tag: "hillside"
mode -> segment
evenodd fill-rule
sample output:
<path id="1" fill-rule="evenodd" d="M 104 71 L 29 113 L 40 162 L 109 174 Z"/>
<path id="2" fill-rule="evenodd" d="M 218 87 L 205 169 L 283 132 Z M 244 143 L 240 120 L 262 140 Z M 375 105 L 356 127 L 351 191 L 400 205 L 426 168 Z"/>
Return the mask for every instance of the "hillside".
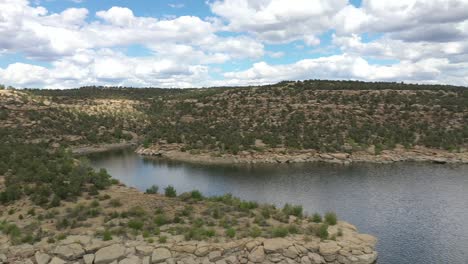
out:
<path id="1" fill-rule="evenodd" d="M 302 82 L 284 82 L 274 85 L 255 87 L 234 87 L 191 89 L 147 89 L 90 87 L 68 90 L 29 90 L 22 92 L 3 91 L 2 113 L 4 134 L 11 135 L 33 141 L 44 139 L 51 144 L 77 145 L 120 142 L 131 139 L 130 131 L 139 135 L 143 148 L 139 151 L 144 154 L 159 154 L 177 150 L 180 155 L 197 154 L 206 154 L 212 157 L 244 157 L 248 155 L 270 155 L 264 153 L 343 153 L 348 156 L 358 152 L 377 156 L 383 152 L 397 150 L 401 152 L 416 150 L 427 153 L 465 153 L 468 142 L 468 89 L 461 87 L 421 85 L 409 85 L 397 83 L 371 83 L 344 81 L 306 81 Z M 4 94 L 15 93 L 14 100 Z"/>

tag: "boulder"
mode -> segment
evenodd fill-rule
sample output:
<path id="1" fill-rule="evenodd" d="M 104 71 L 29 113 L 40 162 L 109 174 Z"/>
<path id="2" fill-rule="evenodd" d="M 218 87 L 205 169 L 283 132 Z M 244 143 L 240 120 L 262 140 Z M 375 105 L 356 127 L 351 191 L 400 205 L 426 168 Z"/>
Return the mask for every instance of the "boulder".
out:
<path id="1" fill-rule="evenodd" d="M 48 264 L 51 259 L 51 257 L 49 255 L 38 251 L 35 255 L 35 259 L 37 264 Z"/>
<path id="2" fill-rule="evenodd" d="M 67 263 L 63 260 L 57 257 L 55 257 L 48 263 L 51 264 L 65 264 Z"/>
<path id="3" fill-rule="evenodd" d="M 208 246 L 202 246 L 204 247 L 199 247 L 195 250 L 194 254 L 199 257 L 203 257 L 207 255 L 210 251 L 210 247 Z"/>
<path id="4" fill-rule="evenodd" d="M 258 247 L 252 250 L 248 256 L 248 259 L 252 262 L 257 263 L 261 263 L 263 262 L 265 258 L 265 254 L 264 247 L 262 246 L 258 246 Z"/>
<path id="5" fill-rule="evenodd" d="M 117 261 L 123 257 L 125 253 L 125 247 L 119 244 L 113 244 L 115 245 L 108 246 L 100 249 L 96 252 L 95 257 L 95 264 L 106 264 L 114 262 L 112 261 Z"/>
<path id="6" fill-rule="evenodd" d="M 213 262 L 217 262 L 216 261 L 221 259 L 222 257 L 222 252 L 220 251 L 210 251 L 208 255 L 208 259 Z"/>
<path id="7" fill-rule="evenodd" d="M 83 260 L 85 264 L 92 264 L 95 258 L 94 254 L 88 254 L 83 256 Z"/>
<path id="8" fill-rule="evenodd" d="M 172 255 L 170 251 L 166 248 L 158 248 L 154 250 L 152 254 L 151 263 L 159 263 L 163 262 L 167 259 L 172 257 Z"/>
<path id="9" fill-rule="evenodd" d="M 137 253 L 142 255 L 147 256 L 151 255 L 152 251 L 153 253 L 154 247 L 150 246 L 146 246 L 142 245 L 136 247 L 136 251 Z"/>
<path id="10" fill-rule="evenodd" d="M 57 255 L 62 258 L 69 260 L 72 260 L 80 258 L 85 254 L 85 252 L 80 244 L 76 243 L 72 243 L 72 244 L 65 245 L 61 245 L 57 246 L 53 253 Z"/>
<path id="11" fill-rule="evenodd" d="M 298 255 L 299 253 L 296 248 L 297 247 L 291 246 L 283 250 L 283 256 L 293 259 L 295 259 Z"/>
<path id="12" fill-rule="evenodd" d="M 292 246 L 292 242 L 283 238 L 274 238 L 270 239 L 266 239 L 263 243 L 265 252 L 268 253 L 273 253 L 278 251 L 282 251 L 282 250 Z"/>
<path id="13" fill-rule="evenodd" d="M 312 264 L 322 264 L 326 263 L 323 257 L 316 253 L 310 253 L 308 254 L 309 260 L 310 260 Z"/>
<path id="14" fill-rule="evenodd" d="M 120 261 L 119 260 L 119 264 L 141 264 L 141 260 L 136 256 L 132 255 L 134 256 L 130 256 Z"/>

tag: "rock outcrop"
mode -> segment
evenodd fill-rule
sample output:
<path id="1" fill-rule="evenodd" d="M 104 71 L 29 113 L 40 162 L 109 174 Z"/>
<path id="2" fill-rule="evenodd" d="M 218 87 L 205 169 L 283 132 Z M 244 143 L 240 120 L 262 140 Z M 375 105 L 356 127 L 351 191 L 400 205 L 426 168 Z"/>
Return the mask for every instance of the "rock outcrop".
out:
<path id="1" fill-rule="evenodd" d="M 210 243 L 203 241 L 189 241 L 166 244 L 152 243 L 145 241 L 115 239 L 111 241 L 102 241 L 98 247 L 88 247 L 91 242 L 98 239 L 86 236 L 73 236 L 54 245 L 45 244 L 40 242 L 28 248 L 27 254 L 20 250 L 26 248 L 22 245 L 10 247 L 6 252 L 0 254 L 0 263 L 20 263 L 59 264 L 63 263 L 104 264 L 114 263 L 121 264 L 139 264 L 162 263 L 193 264 L 197 263 L 206 264 L 214 263 L 219 264 L 273 263 L 284 264 L 324 264 L 328 263 L 341 264 L 371 264 L 377 261 L 377 253 L 374 249 L 376 239 L 370 235 L 359 234 L 350 228 L 345 230 L 343 235 L 334 240 L 327 240 L 321 241 L 317 238 L 310 239 L 303 235 L 298 235 L 282 238 L 247 238 L 216 243 Z M 76 242 L 69 244 L 70 241 Z"/>

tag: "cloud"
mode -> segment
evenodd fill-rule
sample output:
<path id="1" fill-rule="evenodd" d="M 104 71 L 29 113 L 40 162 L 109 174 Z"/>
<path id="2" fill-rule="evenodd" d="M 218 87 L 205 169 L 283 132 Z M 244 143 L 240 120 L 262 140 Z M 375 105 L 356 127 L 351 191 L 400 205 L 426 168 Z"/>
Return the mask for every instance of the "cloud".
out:
<path id="1" fill-rule="evenodd" d="M 335 14 L 347 5 L 347 0 L 297 0 L 293 2 L 286 0 L 265 0 L 259 1 L 237 0 L 227 0 L 219 1 L 209 2 L 212 12 L 223 18 L 228 24 L 227 29 L 238 32 L 249 32 L 257 37 L 261 40 L 270 43 L 285 43 L 297 40 L 303 40 L 310 45 L 315 45 L 320 44 L 317 36 L 330 29 L 331 21 Z"/>
<path id="2" fill-rule="evenodd" d="M 346 79 L 373 81 L 400 81 L 426 83 L 444 83 L 461 84 L 466 83 L 468 71 L 468 63 L 464 62 L 462 63 L 452 64 L 446 59 L 427 59 L 414 63 L 405 61 L 391 65 L 375 65 L 369 64 L 363 57 L 345 54 L 312 59 L 304 59 L 292 64 L 276 65 L 270 65 L 264 62 L 255 63 L 252 67 L 244 71 L 224 73 L 225 81 L 231 85 L 260 84 L 273 83 L 285 80 L 310 79 Z"/>
<path id="3" fill-rule="evenodd" d="M 182 3 L 171 3 L 167 5 L 169 6 L 169 7 L 177 9 L 183 8 L 185 5 Z"/>
<path id="4" fill-rule="evenodd" d="M 129 57 L 121 53 L 108 49 L 103 49 L 96 51 L 84 51 L 71 57 L 64 58 L 54 62 L 50 69 L 44 67 L 21 63 L 15 63 L 10 65 L 4 69 L 0 69 L 0 78 L 7 83 L 22 87 L 68 88 L 77 87 L 85 85 L 115 85 L 138 86 L 169 87 L 190 87 L 195 84 L 201 86 L 205 85 L 208 78 L 209 71 L 207 66 L 191 64 L 186 64 L 179 61 L 167 59 L 160 59 L 153 57 L 135 58 Z"/>

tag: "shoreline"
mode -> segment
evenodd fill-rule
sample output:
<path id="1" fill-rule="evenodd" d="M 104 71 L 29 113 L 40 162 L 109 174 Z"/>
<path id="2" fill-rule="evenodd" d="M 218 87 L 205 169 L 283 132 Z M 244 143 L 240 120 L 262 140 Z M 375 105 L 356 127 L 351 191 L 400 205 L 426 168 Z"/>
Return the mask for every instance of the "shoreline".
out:
<path id="1" fill-rule="evenodd" d="M 73 155 L 81 156 L 82 155 L 87 155 L 97 153 L 101 153 L 105 152 L 112 151 L 129 148 L 138 146 L 137 145 L 137 143 L 133 142 L 126 142 L 122 143 L 115 143 L 103 144 L 84 146 L 75 146 L 70 148 L 71 151 Z"/>
<path id="2" fill-rule="evenodd" d="M 194 153 L 184 152 L 172 146 L 154 146 L 150 148 L 138 147 L 134 152 L 138 154 L 147 157 L 153 157 L 164 158 L 169 160 L 193 163 L 215 165 L 250 164 L 270 164 L 305 163 L 320 162 L 344 165 L 348 165 L 354 163 L 367 163 L 386 164 L 400 162 L 428 162 L 438 164 L 468 164 L 468 152 L 454 153 L 441 150 L 429 149 L 421 147 L 409 150 L 400 149 L 390 150 L 385 150 L 379 155 L 370 154 L 366 152 L 344 153 L 319 153 L 312 151 L 301 151 L 284 153 L 275 151 L 255 152 L 245 152 L 237 155 L 227 154 L 220 155 L 212 152 L 200 152 Z"/>

